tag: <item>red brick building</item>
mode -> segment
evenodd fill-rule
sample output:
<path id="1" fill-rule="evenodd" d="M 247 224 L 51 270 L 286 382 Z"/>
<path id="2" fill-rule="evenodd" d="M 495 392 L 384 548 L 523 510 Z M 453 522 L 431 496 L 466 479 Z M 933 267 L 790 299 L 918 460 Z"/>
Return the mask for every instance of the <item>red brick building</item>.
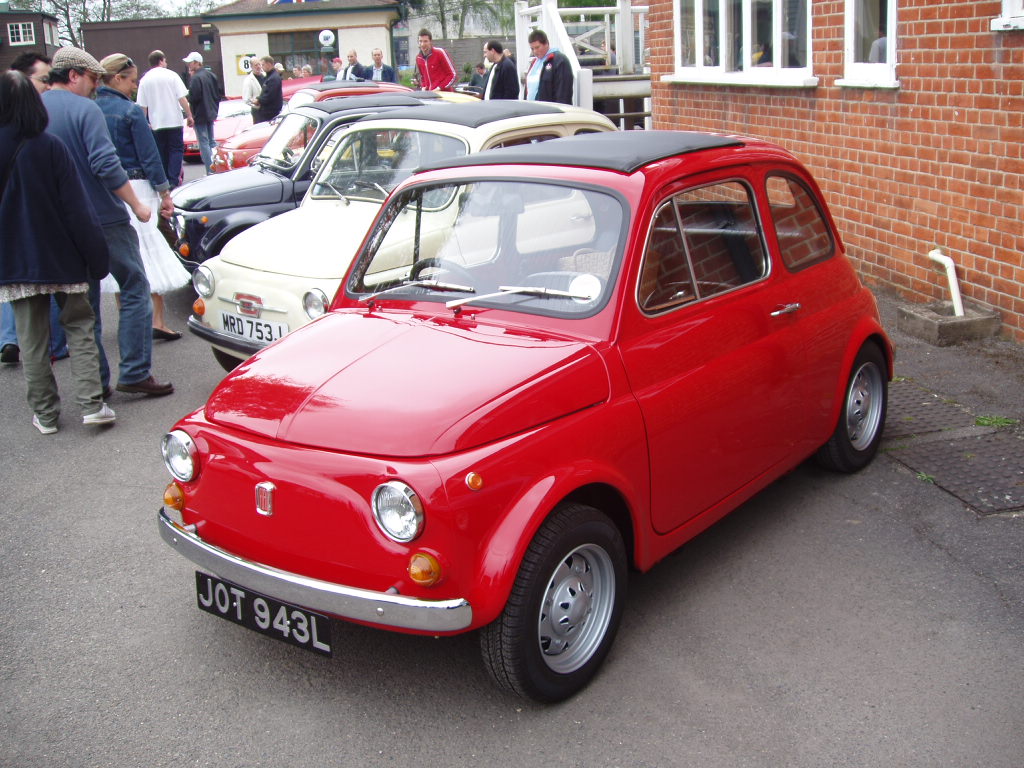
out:
<path id="1" fill-rule="evenodd" d="M 648 39 L 651 53 L 654 127 L 707 130 L 752 135 L 776 141 L 792 151 L 812 169 L 825 193 L 849 251 L 867 282 L 891 287 L 913 302 L 949 298 L 943 275 L 934 270 L 925 254 L 936 246 L 955 261 L 964 297 L 1000 311 L 1004 334 L 1024 343 L 1024 1 L 1008 0 L 650 0 Z"/>

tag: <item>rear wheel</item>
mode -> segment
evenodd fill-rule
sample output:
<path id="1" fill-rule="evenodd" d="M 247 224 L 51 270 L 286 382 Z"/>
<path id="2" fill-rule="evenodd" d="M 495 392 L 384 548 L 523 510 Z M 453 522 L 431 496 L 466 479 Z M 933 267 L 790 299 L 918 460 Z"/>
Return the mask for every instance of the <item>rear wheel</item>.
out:
<path id="1" fill-rule="evenodd" d="M 832 436 L 826 444 L 820 448 L 816 457 L 819 463 L 827 468 L 842 472 L 853 472 L 861 469 L 871 461 L 877 451 L 884 428 L 887 406 L 887 367 L 885 358 L 878 346 L 872 342 L 868 342 L 860 350 L 853 364 L 837 426 Z"/>
<path id="2" fill-rule="evenodd" d="M 510 598 L 501 616 L 481 631 L 481 650 L 486 667 L 498 685 L 518 695 L 542 702 L 559 702 L 583 688 L 596 673 L 609 650 L 620 622 L 626 586 L 626 552 L 619 530 L 605 515 L 591 507 L 575 503 L 559 506 L 545 522 L 532 541 L 522 561 Z"/>
<path id="3" fill-rule="evenodd" d="M 212 348 L 212 351 L 215 358 L 225 371 L 229 372 L 235 369 L 242 361 L 242 360 L 221 350 L 216 348 Z"/>

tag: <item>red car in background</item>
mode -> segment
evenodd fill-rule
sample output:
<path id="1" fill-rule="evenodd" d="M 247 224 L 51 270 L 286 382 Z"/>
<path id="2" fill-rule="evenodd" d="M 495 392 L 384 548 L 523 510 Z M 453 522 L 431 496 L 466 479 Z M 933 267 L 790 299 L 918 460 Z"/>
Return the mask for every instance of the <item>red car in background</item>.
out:
<path id="1" fill-rule="evenodd" d="M 218 117 L 214 124 L 214 138 L 218 148 L 223 142 L 241 132 L 252 127 L 251 108 L 236 97 L 221 102 L 218 109 Z M 202 162 L 194 128 L 185 126 L 183 135 L 184 145 L 184 159 L 189 162 Z M 296 92 L 319 82 L 319 76 L 286 80 L 282 83 L 282 92 L 285 100 L 289 100 Z"/>
<path id="2" fill-rule="evenodd" d="M 389 82 L 357 81 L 331 81 L 321 82 L 314 80 L 290 91 L 285 91 L 286 104 L 282 114 L 302 105 L 338 97 L 372 95 L 393 92 L 411 92 L 410 88 Z M 252 126 L 251 121 L 248 127 L 227 137 L 223 143 L 219 140 L 212 167 L 215 173 L 243 167 L 261 150 L 275 130 L 277 124 L 276 120 Z M 306 78 L 286 82 L 299 83 Z"/>

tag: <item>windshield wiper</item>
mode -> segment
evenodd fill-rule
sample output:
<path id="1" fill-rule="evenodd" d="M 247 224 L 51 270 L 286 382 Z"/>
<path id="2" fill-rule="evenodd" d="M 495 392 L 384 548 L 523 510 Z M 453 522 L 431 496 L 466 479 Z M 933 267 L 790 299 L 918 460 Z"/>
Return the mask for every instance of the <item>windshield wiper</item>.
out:
<path id="1" fill-rule="evenodd" d="M 556 289 L 541 287 L 499 286 L 497 292 L 450 301 L 446 303 L 446 308 L 456 308 L 468 303 L 481 300 L 509 295 L 524 295 L 539 298 L 566 298 L 587 301 L 592 301 L 594 297 L 588 294 L 578 293 Z"/>
<path id="2" fill-rule="evenodd" d="M 388 191 L 377 182 L 359 179 L 354 179 L 349 182 L 349 187 L 360 189 L 374 189 L 378 191 L 386 198 L 388 195 Z"/>
<path id="3" fill-rule="evenodd" d="M 320 185 L 328 187 L 332 191 L 341 199 L 344 200 L 345 204 L 349 205 L 351 201 L 336 187 L 328 181 L 322 180 L 316 183 L 319 187 Z"/>
<path id="4" fill-rule="evenodd" d="M 415 280 L 413 281 L 408 281 L 374 293 L 366 297 L 362 297 L 359 301 L 366 302 L 371 302 L 381 296 L 391 292 L 407 288 L 422 287 L 444 292 L 456 292 L 475 293 L 475 287 L 461 285 L 443 282 L 435 280 Z"/>

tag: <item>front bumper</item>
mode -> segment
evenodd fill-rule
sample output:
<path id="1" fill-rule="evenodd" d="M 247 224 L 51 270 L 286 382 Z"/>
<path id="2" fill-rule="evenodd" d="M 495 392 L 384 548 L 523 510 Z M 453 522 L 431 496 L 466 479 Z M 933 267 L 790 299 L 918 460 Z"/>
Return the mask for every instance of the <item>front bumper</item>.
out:
<path id="1" fill-rule="evenodd" d="M 319 580 L 284 571 L 244 559 L 205 542 L 195 533 L 176 523 L 161 509 L 157 520 L 161 537 L 181 554 L 199 566 L 227 580 L 273 598 L 313 610 L 353 620 L 382 626 L 426 632 L 452 632 L 466 629 L 472 623 L 472 608 L 467 600 L 460 598 L 438 601 L 429 601 L 349 587 Z"/>
<path id="2" fill-rule="evenodd" d="M 238 336 L 210 328 L 203 324 L 194 316 L 190 316 L 187 321 L 187 329 L 197 336 L 213 345 L 224 348 L 245 358 L 249 357 L 264 348 L 266 344 L 241 338 Z"/>

